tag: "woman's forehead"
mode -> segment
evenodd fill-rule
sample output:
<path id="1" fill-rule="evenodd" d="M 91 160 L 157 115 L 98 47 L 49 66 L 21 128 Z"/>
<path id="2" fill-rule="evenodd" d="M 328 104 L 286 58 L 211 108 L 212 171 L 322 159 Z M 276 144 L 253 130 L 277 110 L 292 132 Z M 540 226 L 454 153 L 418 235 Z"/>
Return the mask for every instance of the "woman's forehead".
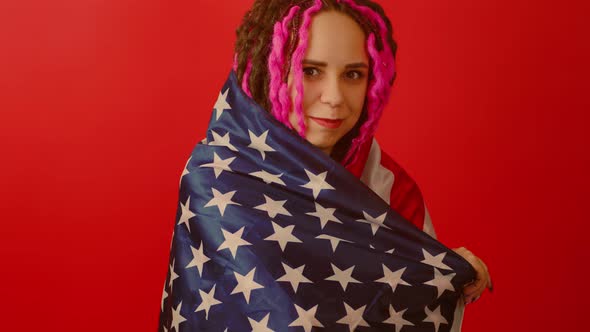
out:
<path id="1" fill-rule="evenodd" d="M 306 59 L 337 65 L 341 64 L 344 65 L 351 63 L 367 62 L 368 58 L 366 47 L 366 37 L 364 31 L 356 21 L 349 16 L 343 13 L 335 11 L 322 11 L 312 18 L 309 34 L 308 45 L 305 57 Z"/>

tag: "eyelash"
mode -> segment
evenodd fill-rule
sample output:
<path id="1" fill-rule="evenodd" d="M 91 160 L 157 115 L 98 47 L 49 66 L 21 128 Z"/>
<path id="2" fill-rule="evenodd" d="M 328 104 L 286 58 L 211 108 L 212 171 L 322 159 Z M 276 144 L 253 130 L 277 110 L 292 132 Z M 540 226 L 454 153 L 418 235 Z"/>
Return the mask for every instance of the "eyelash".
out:
<path id="1" fill-rule="evenodd" d="M 357 70 L 353 71 L 347 72 L 347 76 L 349 76 L 349 74 L 353 73 L 357 75 L 357 77 L 356 78 L 348 77 L 351 79 L 356 80 L 360 80 L 364 78 L 364 73 L 360 71 L 355 71 Z"/>
<path id="2" fill-rule="evenodd" d="M 304 67 L 303 70 L 304 75 L 309 76 L 317 76 L 319 74 L 319 70 L 317 68 L 313 67 Z M 318 74 L 314 75 L 309 72 L 312 71 L 312 70 L 318 72 L 316 73 Z"/>
<path id="3" fill-rule="evenodd" d="M 364 78 L 365 74 L 361 71 L 356 70 L 352 70 L 345 73 L 346 77 L 347 78 L 353 80 L 360 80 Z M 320 74 L 321 71 L 318 68 L 314 67 L 304 67 L 303 70 L 304 75 L 310 77 L 315 77 Z M 356 74 L 356 77 L 350 77 L 350 74 Z M 311 72 L 314 71 L 313 73 Z"/>

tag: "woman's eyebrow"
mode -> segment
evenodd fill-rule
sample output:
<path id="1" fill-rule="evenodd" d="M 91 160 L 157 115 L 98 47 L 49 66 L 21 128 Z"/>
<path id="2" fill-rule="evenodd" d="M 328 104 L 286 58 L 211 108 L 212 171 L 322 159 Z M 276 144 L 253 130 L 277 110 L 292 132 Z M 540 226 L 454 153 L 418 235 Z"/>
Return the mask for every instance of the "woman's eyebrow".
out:
<path id="1" fill-rule="evenodd" d="M 346 65 L 346 68 L 369 68 L 369 67 L 366 63 L 360 62 L 359 63 L 355 63 L 349 64 Z"/>
<path id="2" fill-rule="evenodd" d="M 326 67 L 327 65 L 327 63 L 313 60 L 305 59 L 302 62 L 302 64 L 313 65 L 321 67 Z"/>
<path id="3" fill-rule="evenodd" d="M 326 67 L 327 63 L 319 61 L 309 59 L 305 59 L 301 62 L 304 64 L 310 65 L 314 65 L 320 67 Z M 359 63 L 354 63 L 348 64 L 344 67 L 349 68 L 369 68 L 369 67 L 366 63 L 362 62 L 357 62 Z"/>

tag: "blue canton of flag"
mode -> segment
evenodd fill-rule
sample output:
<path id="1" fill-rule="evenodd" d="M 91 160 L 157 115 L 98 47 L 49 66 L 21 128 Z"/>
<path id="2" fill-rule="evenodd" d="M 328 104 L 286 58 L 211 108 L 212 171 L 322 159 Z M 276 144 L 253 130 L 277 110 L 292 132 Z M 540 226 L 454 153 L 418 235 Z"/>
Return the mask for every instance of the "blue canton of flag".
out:
<path id="1" fill-rule="evenodd" d="M 464 259 L 408 222 L 345 168 L 277 121 L 243 93 L 232 71 L 215 104 L 206 138 L 195 147 L 181 176 L 178 209 L 171 246 L 169 269 L 162 296 L 159 331 L 349 331 L 441 332 L 450 330 L 456 305 L 463 285 L 474 279 L 475 271 Z"/>

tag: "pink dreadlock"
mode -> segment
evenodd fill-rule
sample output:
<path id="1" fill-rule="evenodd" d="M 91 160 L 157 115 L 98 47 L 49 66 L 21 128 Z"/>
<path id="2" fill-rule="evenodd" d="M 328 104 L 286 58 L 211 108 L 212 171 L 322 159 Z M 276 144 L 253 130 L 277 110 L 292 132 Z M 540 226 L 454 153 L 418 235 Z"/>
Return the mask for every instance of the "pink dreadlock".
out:
<path id="1" fill-rule="evenodd" d="M 315 0 L 315 5 L 306 10 L 303 15 L 303 22 L 299 31 L 299 44 L 293 54 L 292 62 L 292 66 L 294 74 L 294 82 L 296 90 L 295 105 L 295 109 L 299 122 L 299 135 L 305 138 L 305 127 L 302 101 L 303 99 L 303 68 L 302 64 L 303 58 L 307 49 L 309 27 L 311 23 L 311 16 L 319 11 L 322 7 L 322 0 Z"/>
<path id="2" fill-rule="evenodd" d="M 299 11 L 300 7 L 294 5 L 290 10 L 287 16 L 281 22 L 277 22 L 274 26 L 274 33 L 272 39 L 272 50 L 269 57 L 268 63 L 268 67 L 271 78 L 270 81 L 269 98 L 272 105 L 272 114 L 281 122 L 291 128 L 291 124 L 288 120 L 288 111 L 291 106 L 288 94 L 287 84 L 283 79 L 283 73 L 285 65 L 284 48 L 289 36 L 288 24 L 292 19 L 295 14 Z"/>

